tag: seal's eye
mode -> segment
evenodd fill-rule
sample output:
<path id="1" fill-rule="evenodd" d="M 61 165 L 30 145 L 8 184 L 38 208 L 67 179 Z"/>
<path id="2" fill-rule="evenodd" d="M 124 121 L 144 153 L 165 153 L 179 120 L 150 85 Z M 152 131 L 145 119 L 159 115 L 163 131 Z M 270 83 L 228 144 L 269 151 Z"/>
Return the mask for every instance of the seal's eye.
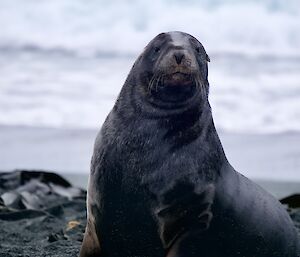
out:
<path id="1" fill-rule="evenodd" d="M 161 50 L 160 49 L 159 47 L 155 47 L 154 50 L 155 53 L 157 53 Z"/>
<path id="2" fill-rule="evenodd" d="M 200 53 L 200 47 L 197 47 L 196 50 L 197 53 Z"/>

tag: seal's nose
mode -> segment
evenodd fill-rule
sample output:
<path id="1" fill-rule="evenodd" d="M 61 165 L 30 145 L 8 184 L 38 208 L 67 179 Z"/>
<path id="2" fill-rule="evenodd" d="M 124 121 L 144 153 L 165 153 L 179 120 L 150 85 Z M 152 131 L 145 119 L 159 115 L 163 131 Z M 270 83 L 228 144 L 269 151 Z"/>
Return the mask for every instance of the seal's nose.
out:
<path id="1" fill-rule="evenodd" d="M 182 61 L 184 57 L 184 54 L 181 52 L 176 52 L 174 53 L 174 57 L 175 59 L 177 64 L 180 64 Z"/>

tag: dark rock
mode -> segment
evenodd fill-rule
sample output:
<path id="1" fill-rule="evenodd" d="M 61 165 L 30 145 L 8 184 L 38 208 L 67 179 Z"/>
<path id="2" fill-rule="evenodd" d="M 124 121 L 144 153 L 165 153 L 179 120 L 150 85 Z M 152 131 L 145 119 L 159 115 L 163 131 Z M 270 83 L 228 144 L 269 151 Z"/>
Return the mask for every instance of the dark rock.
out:
<path id="1" fill-rule="evenodd" d="M 83 236 L 86 220 L 86 210 L 85 199 L 86 191 L 72 186 L 68 181 L 54 173 L 38 171 L 19 171 L 4 173 L 0 173 L 0 257 L 19 256 L 33 256 L 37 257 L 52 256 L 64 256 L 69 257 L 78 255 Z"/>
<path id="2" fill-rule="evenodd" d="M 60 232 L 55 233 L 51 233 L 48 237 L 48 241 L 50 242 L 54 242 L 60 240 L 67 240 L 67 237 L 64 235 L 63 230 L 58 231 Z"/>
<path id="3" fill-rule="evenodd" d="M 300 194 L 296 194 L 289 196 L 282 199 L 279 201 L 283 204 L 286 204 L 287 205 L 291 208 L 300 208 Z"/>

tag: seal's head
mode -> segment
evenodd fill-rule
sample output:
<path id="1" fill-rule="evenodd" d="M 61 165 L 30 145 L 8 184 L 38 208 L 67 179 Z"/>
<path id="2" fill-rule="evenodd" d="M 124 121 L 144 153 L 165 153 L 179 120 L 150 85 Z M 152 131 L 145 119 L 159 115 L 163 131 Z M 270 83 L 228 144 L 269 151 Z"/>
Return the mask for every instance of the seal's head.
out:
<path id="1" fill-rule="evenodd" d="M 174 31 L 174 32 L 162 33 L 156 36 L 147 46 L 135 64 L 135 68 L 139 70 L 138 84 L 142 85 L 145 91 L 151 99 L 151 101 L 178 104 L 189 100 L 197 95 L 207 99 L 208 91 L 207 68 L 207 63 L 209 59 L 202 44 L 194 37 L 186 33 Z"/>

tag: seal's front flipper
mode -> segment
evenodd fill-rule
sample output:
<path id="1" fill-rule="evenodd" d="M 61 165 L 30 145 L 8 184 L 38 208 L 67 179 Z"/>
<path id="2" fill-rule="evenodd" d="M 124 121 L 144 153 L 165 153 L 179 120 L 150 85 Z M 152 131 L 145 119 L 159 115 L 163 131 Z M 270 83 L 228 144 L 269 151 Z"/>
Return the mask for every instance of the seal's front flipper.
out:
<path id="1" fill-rule="evenodd" d="M 188 231 L 174 242 L 167 252 L 166 257 L 228 257 L 233 255 L 228 255 L 219 249 L 213 241 L 205 240 L 205 243 L 202 242 L 205 237 L 201 231 Z"/>
<path id="2" fill-rule="evenodd" d="M 100 257 L 101 252 L 100 245 L 99 241 L 96 234 L 95 225 L 91 222 L 88 220 L 86 228 L 82 245 L 80 251 L 79 257 Z"/>
<path id="3" fill-rule="evenodd" d="M 189 231 L 197 231 L 197 233 L 204 231 L 208 229 L 213 215 L 212 214 L 211 207 L 214 199 L 215 191 L 215 186 L 210 184 L 206 186 L 204 190 L 199 193 L 194 190 L 188 191 L 184 189 L 181 195 L 176 194 L 176 197 L 172 199 L 169 203 L 159 210 L 158 210 L 156 214 L 158 218 L 160 231 L 160 236 L 163 244 L 166 249 L 170 248 L 175 241 L 182 235 Z M 173 192 L 168 192 L 168 194 L 173 194 Z M 175 187 L 171 190 L 175 191 Z M 178 187 L 176 187 L 176 191 L 178 191 Z"/>

